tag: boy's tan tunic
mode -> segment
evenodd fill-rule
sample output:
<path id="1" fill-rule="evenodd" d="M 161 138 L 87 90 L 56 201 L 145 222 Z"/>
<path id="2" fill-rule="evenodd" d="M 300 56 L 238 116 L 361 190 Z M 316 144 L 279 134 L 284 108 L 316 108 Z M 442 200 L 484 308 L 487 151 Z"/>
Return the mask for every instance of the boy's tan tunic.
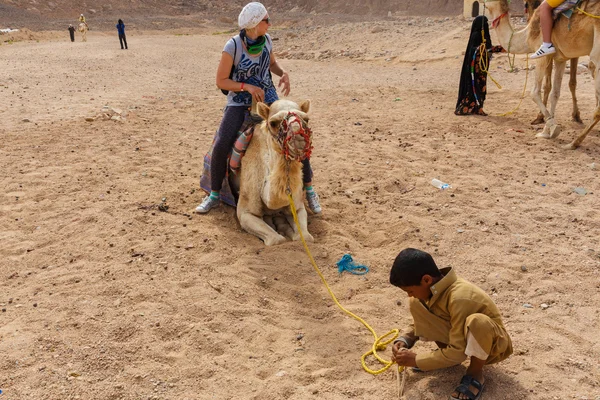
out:
<path id="1" fill-rule="evenodd" d="M 459 364 L 467 357 L 465 353 L 467 335 L 469 330 L 480 346 L 489 356 L 486 363 L 490 364 L 505 360 L 512 352 L 512 344 L 503 324 L 497 307 L 492 300 L 483 290 L 469 282 L 457 277 L 454 271 L 450 267 L 441 270 L 444 277 L 430 288 L 432 296 L 426 304 L 415 298 L 410 298 L 409 304 L 414 323 L 410 333 L 421 338 L 448 344 L 446 348 L 417 355 L 416 360 L 417 366 L 423 370 L 429 370 L 447 367 Z"/>

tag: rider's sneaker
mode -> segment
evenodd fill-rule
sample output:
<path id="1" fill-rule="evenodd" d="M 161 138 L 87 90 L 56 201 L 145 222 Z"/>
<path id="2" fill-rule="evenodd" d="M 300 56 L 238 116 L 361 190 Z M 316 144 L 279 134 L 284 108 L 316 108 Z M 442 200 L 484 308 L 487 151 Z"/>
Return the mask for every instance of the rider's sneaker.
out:
<path id="1" fill-rule="evenodd" d="M 319 202 L 319 198 L 318 194 L 314 191 L 307 191 L 306 193 L 306 197 L 309 209 L 315 214 L 321 214 L 322 211 L 321 206 Z"/>
<path id="2" fill-rule="evenodd" d="M 529 58 L 534 59 L 535 59 L 543 57 L 549 55 L 554 54 L 556 51 L 555 47 L 551 44 L 549 46 L 544 44 L 542 44 L 538 50 Z"/>
<path id="3" fill-rule="evenodd" d="M 218 207 L 220 204 L 220 199 L 218 198 L 214 198 L 210 196 L 206 196 L 200 205 L 196 207 L 195 212 L 198 213 L 203 214 L 207 213 L 212 209 Z"/>

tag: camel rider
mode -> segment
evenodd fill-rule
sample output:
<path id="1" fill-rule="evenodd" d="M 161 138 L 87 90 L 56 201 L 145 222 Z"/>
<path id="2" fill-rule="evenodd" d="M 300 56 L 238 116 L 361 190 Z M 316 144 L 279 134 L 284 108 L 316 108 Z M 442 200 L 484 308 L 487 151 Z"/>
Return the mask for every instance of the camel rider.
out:
<path id="1" fill-rule="evenodd" d="M 79 21 L 85 24 L 86 28 L 88 28 L 89 31 L 89 27 L 86 21 L 86 19 L 82 13 L 79 18 Z"/>
<path id="2" fill-rule="evenodd" d="M 540 20 L 543 42 L 539 49 L 529 58 L 534 59 L 553 54 L 557 51 L 556 50 L 551 41 L 552 31 L 554 21 L 552 15 L 554 9 L 564 2 L 562 0 L 545 0 L 539 7 Z"/>
<path id="3" fill-rule="evenodd" d="M 210 167 L 211 192 L 194 211 L 203 214 L 220 205 L 220 193 L 227 168 L 227 158 L 237 138 L 253 100 L 269 104 L 278 100 L 277 92 L 271 77 L 271 73 L 281 77 L 279 84 L 283 94 L 287 96 L 290 91 L 290 83 L 288 73 L 281 67 L 272 51 L 273 43 L 267 32 L 271 24 L 267 10 L 261 3 L 251 2 L 244 7 L 238 17 L 238 23 L 241 29 L 240 34 L 230 39 L 225 45 L 217 71 L 216 83 L 219 88 L 228 92 L 227 103 L 221 123 L 214 142 Z M 309 209 L 316 214 L 322 213 L 319 198 L 312 185 L 312 172 L 309 161 L 307 158 L 303 162 L 303 176 L 305 193 Z"/>

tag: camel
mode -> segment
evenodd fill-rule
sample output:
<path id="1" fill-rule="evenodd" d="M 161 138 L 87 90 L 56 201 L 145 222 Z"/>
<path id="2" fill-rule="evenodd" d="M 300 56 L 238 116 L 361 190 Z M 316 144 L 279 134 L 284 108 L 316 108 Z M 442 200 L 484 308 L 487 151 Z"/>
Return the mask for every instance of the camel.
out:
<path id="1" fill-rule="evenodd" d="M 594 78 L 596 94 L 596 106 L 593 116 L 593 120 L 578 137 L 564 148 L 571 149 L 577 148 L 600 119 L 600 107 L 598 103 L 600 96 L 600 81 L 598 71 L 600 64 L 600 42 L 595 40 L 593 36 L 600 36 L 600 20 L 575 12 L 570 19 L 560 18 L 554 25 L 552 36 L 552 41 L 558 52 L 552 57 L 548 56 L 536 59 L 536 78 L 531 92 L 534 100 L 543 114 L 546 123 L 543 131 L 536 136 L 544 138 L 555 138 L 560 134 L 561 128 L 554 119 L 554 113 L 560 93 L 562 79 L 566 65 L 566 60 L 590 55 L 590 67 Z M 509 19 L 509 5 L 507 0 L 485 0 L 485 6 L 488 10 L 501 45 L 513 53 L 522 54 L 534 52 L 540 45 L 542 41 L 538 10 L 535 12 L 528 25 L 522 30 L 514 31 Z M 540 95 L 542 83 L 548 70 L 548 65 L 554 61 L 555 65 L 555 73 L 550 96 L 550 112 L 545 106 Z M 589 14 L 600 15 L 600 3 L 587 4 L 581 5 Z"/>
<path id="2" fill-rule="evenodd" d="M 308 126 L 310 102 L 306 100 L 299 105 L 289 100 L 278 100 L 270 106 L 260 102 L 256 106 L 258 115 L 265 120 L 254 127 L 254 134 L 243 158 L 239 175 L 239 188 L 233 188 L 239 191 L 239 197 L 237 205 L 237 216 L 242 228 L 248 232 L 262 239 L 267 246 L 283 243 L 286 239 L 283 235 L 297 241 L 300 237 L 289 208 L 290 202 L 287 193 L 291 192 L 302 234 L 306 241 L 314 241 L 307 228 L 307 213 L 303 201 L 302 160 L 310 155 L 312 147 L 312 132 Z"/>
<path id="3" fill-rule="evenodd" d="M 87 42 L 87 35 L 88 27 L 86 23 L 82 22 L 78 25 L 78 31 L 82 33 L 82 42 Z"/>
<path id="4" fill-rule="evenodd" d="M 569 86 L 572 96 L 573 108 L 571 116 L 574 122 L 582 123 L 579 110 L 576 95 L 578 58 L 570 59 L 570 75 Z M 547 105 L 548 98 L 552 87 L 552 76 L 553 62 L 548 65 L 548 70 L 545 75 L 543 90 L 543 101 L 544 105 Z M 528 23 L 531 19 L 535 10 L 541 4 L 541 0 L 525 0 L 525 7 L 527 14 Z M 544 116 L 540 111 L 536 118 L 530 123 L 534 125 L 540 124 L 544 123 Z"/>

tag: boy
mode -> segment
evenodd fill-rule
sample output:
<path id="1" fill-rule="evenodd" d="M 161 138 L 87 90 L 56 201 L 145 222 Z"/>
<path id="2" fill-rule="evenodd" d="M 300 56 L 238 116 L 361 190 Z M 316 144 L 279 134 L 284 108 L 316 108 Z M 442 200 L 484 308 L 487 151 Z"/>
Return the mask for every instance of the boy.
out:
<path id="1" fill-rule="evenodd" d="M 479 399 L 484 388 L 483 369 L 484 365 L 502 361 L 512 354 L 512 344 L 503 324 L 498 309 L 489 296 L 480 288 L 458 277 L 451 267 L 439 270 L 432 257 L 427 253 L 416 249 L 408 248 L 399 253 L 395 260 L 390 273 L 390 283 L 405 291 L 410 298 L 409 305 L 414 323 L 395 341 L 392 349 L 394 361 L 401 366 L 415 367 L 425 371 L 453 366 L 462 363 L 466 357 L 470 357 L 469 367 L 450 398 L 475 400 Z M 435 341 L 439 348 L 435 351 L 417 354 L 408 350 L 419 340 Z"/>
<path id="2" fill-rule="evenodd" d="M 553 9 L 560 5 L 565 0 L 545 0 L 539 7 L 540 20 L 543 42 L 540 48 L 529 58 L 534 59 L 553 54 L 557 51 L 556 50 L 551 41 L 552 30 L 554 21 L 552 15 Z"/>

